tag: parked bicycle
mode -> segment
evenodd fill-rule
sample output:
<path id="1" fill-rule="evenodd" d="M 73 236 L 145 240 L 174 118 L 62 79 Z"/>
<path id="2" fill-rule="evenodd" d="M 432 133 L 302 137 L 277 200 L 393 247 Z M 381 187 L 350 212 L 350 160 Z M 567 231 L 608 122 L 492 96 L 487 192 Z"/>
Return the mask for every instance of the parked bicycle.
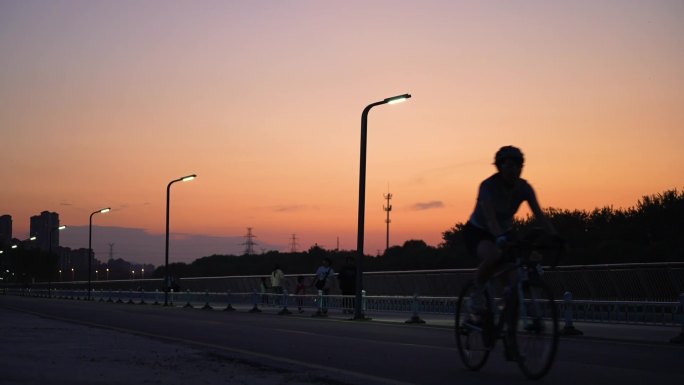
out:
<path id="1" fill-rule="evenodd" d="M 455 329 L 456 343 L 461 359 L 467 368 L 477 371 L 483 367 L 499 339 L 503 342 L 504 353 L 507 360 L 516 362 L 524 374 L 531 379 L 539 379 L 548 373 L 554 361 L 559 341 L 558 313 L 552 291 L 542 280 L 543 273 L 542 260 L 547 259 L 554 267 L 564 248 L 563 241 L 536 238 L 510 243 L 505 249 L 502 258 L 503 263 L 486 283 L 484 290 L 486 309 L 485 314 L 472 314 L 469 304 L 474 288 L 473 282 L 464 285 L 456 307 Z"/>

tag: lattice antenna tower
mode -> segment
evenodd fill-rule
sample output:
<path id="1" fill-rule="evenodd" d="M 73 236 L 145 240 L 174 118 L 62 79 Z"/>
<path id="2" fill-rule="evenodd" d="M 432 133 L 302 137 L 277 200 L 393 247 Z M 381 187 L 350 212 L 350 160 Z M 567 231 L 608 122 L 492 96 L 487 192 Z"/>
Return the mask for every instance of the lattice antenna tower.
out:
<path id="1" fill-rule="evenodd" d="M 292 253 L 296 253 L 297 251 L 297 241 L 296 234 L 292 234 L 290 245 L 290 252 Z"/>
<path id="2" fill-rule="evenodd" d="M 386 227 L 386 251 L 389 247 L 389 229 L 391 221 L 390 218 L 390 213 L 392 209 L 392 204 L 391 206 L 390 202 L 393 196 L 389 191 L 389 185 L 388 187 L 388 192 L 387 194 L 383 194 L 383 196 L 387 201 L 387 206 L 383 205 L 383 209 L 386 213 L 386 221 L 385 219 Z"/>
<path id="3" fill-rule="evenodd" d="M 109 261 L 112 261 L 114 258 L 114 243 L 109 243 Z"/>
<path id="4" fill-rule="evenodd" d="M 242 244 L 245 246 L 245 255 L 253 255 L 254 253 L 254 247 L 258 244 L 253 239 L 257 237 L 256 236 L 252 234 L 252 229 L 253 228 L 249 227 L 247 228 L 248 232 L 244 237 L 247 239 L 245 243 Z"/>

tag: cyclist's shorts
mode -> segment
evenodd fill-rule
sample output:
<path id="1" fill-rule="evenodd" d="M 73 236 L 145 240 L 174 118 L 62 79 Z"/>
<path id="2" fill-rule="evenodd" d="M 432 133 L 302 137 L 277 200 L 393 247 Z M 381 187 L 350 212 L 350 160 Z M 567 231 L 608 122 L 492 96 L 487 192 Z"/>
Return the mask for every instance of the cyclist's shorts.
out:
<path id="1" fill-rule="evenodd" d="M 495 243 L 495 237 L 489 232 L 474 225 L 468 220 L 464 228 L 464 239 L 467 249 L 471 256 L 477 258 L 477 248 L 480 242 L 484 240 L 489 240 Z"/>

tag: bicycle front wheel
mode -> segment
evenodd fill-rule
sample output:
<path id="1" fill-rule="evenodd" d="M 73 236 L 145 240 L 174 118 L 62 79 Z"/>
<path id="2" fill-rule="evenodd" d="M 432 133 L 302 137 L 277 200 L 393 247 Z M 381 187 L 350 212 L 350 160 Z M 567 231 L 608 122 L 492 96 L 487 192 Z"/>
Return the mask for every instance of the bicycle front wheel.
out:
<path id="1" fill-rule="evenodd" d="M 487 360 L 491 349 L 492 343 L 491 338 L 487 333 L 486 326 L 481 322 L 479 326 L 469 321 L 472 319 L 469 303 L 474 287 L 474 283 L 467 283 L 462 290 L 457 305 L 455 316 L 455 330 L 456 344 L 462 361 L 466 367 L 472 370 L 478 370 L 483 367 Z M 489 308 L 489 297 L 486 295 L 487 308 Z"/>
<path id="2" fill-rule="evenodd" d="M 531 379 L 538 379 L 547 374 L 553 363 L 558 347 L 559 338 L 558 319 L 558 314 L 552 293 L 549 287 L 541 281 L 531 281 L 522 283 L 518 296 L 522 295 L 518 302 L 518 320 L 514 329 L 515 338 L 513 339 L 517 353 L 517 363 L 524 374 Z"/>

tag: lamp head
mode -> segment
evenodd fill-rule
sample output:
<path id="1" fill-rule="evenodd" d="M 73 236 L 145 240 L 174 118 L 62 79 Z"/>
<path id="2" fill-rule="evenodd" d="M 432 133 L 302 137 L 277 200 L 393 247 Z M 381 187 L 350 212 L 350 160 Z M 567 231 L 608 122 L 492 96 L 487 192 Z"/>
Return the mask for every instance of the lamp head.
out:
<path id="1" fill-rule="evenodd" d="M 395 97 L 386 98 L 384 101 L 389 104 L 394 104 L 399 103 L 405 101 L 410 98 L 411 98 L 411 95 L 409 94 L 402 94 L 404 95 L 393 96 Z"/>

